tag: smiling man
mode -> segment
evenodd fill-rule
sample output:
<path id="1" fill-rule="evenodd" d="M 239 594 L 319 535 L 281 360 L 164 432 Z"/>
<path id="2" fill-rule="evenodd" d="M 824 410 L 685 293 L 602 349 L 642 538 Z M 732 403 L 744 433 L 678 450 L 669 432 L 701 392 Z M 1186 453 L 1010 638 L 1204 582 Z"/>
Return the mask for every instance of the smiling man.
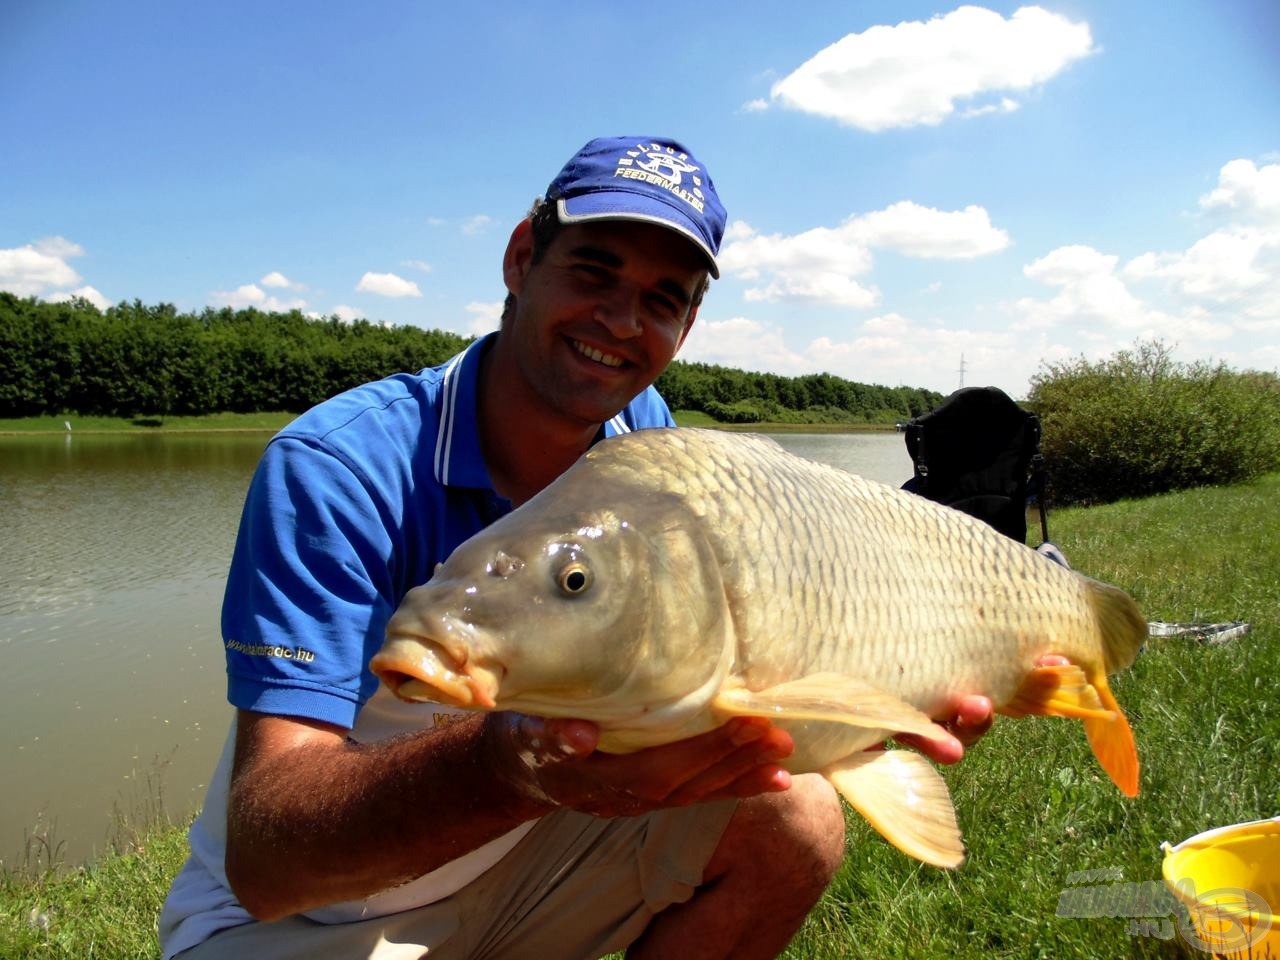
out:
<path id="1" fill-rule="evenodd" d="M 589 958 L 625 948 L 634 957 L 773 957 L 782 950 L 822 892 L 844 853 L 843 815 L 835 794 L 819 776 L 790 776 L 779 764 L 793 747 L 787 734 L 761 721 L 741 718 L 703 736 L 621 757 L 595 752 L 597 729 L 588 722 L 460 712 L 440 705 L 400 703 L 366 669 L 400 600 L 463 540 L 536 494 L 601 437 L 675 423 L 651 384 L 684 343 L 715 264 L 726 216 L 705 169 L 681 144 L 661 137 L 595 139 L 571 159 L 509 240 L 502 267 L 508 295 L 501 328 L 440 367 L 364 385 L 317 406 L 271 440 L 251 484 L 229 575 L 222 624 L 235 719 L 202 813 L 191 829 L 191 857 L 174 883 L 160 922 L 165 958 Z M 990 720 L 990 706 L 980 699 L 958 704 L 959 718 L 980 729 Z M 929 750 L 936 759 L 955 760 L 963 750 L 959 741 Z"/>

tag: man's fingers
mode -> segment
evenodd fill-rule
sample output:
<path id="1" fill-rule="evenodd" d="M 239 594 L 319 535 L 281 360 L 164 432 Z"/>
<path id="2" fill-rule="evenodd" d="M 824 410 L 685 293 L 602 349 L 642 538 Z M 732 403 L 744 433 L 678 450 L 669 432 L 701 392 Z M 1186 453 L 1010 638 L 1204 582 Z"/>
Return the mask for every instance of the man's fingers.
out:
<path id="1" fill-rule="evenodd" d="M 715 730 L 690 738 L 624 755 L 598 754 L 592 757 L 591 774 L 603 784 L 612 785 L 657 804 L 674 805 L 695 802 L 708 792 L 720 789 L 766 762 L 771 762 L 789 754 L 794 747 L 789 735 L 760 718 L 735 718 Z"/>
<path id="2" fill-rule="evenodd" d="M 790 782 L 790 776 L 778 763 L 794 752 L 794 742 L 788 733 L 776 727 L 768 727 L 760 738 L 740 746 L 722 760 L 680 784 L 668 795 L 668 801 L 675 805 L 689 804 L 711 799 L 752 796 L 764 792 L 774 792 L 786 789 Z"/>
<path id="3" fill-rule="evenodd" d="M 994 722 L 994 710 L 991 700 L 984 696 L 973 695 L 963 697 L 957 702 L 954 717 L 948 725 L 949 731 L 965 746 L 971 745 L 988 732 Z"/>

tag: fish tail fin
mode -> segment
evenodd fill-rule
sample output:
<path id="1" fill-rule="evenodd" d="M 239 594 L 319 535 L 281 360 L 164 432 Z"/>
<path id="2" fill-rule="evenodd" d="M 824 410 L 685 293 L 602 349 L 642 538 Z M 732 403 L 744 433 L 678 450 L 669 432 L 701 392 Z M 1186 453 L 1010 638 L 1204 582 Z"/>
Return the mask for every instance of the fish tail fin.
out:
<path id="1" fill-rule="evenodd" d="M 1138 792 L 1139 764 L 1134 738 L 1124 713 L 1109 689 L 1105 673 L 1098 671 L 1091 677 L 1077 664 L 1062 666 L 1043 666 L 1032 669 L 1011 701 L 998 709 L 1000 713 L 1015 717 L 1038 715 L 1068 717 L 1083 720 L 1089 743 L 1101 766 L 1126 796 L 1136 796 Z"/>
<path id="2" fill-rule="evenodd" d="M 1135 741 L 1125 715 L 1109 689 L 1105 676 L 1100 674 L 1093 680 L 1093 685 L 1103 705 L 1112 715 L 1110 719 L 1096 718 L 1084 718 L 1084 725 L 1087 738 L 1099 763 L 1125 796 L 1134 797 L 1139 794 L 1139 763 Z"/>
<path id="3" fill-rule="evenodd" d="M 1119 588 L 1084 577 L 1088 601 L 1094 613 L 1100 634 L 1103 661 L 1106 673 L 1111 674 L 1132 664 L 1148 636 L 1148 625 L 1134 600 Z"/>

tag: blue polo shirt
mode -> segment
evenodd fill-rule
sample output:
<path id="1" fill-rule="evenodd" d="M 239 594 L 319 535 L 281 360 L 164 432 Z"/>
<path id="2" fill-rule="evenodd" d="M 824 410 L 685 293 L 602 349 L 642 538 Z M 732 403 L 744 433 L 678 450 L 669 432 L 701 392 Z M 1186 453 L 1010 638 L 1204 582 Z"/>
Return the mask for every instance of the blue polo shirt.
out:
<path id="1" fill-rule="evenodd" d="M 222 614 L 230 703 L 242 709 L 314 719 L 349 728 L 378 685 L 366 665 L 382 644 L 387 621 L 409 589 L 424 582 L 459 543 L 511 510 L 511 504 L 495 492 L 481 453 L 477 414 L 480 359 L 498 334 L 491 334 L 440 366 L 363 385 L 324 402 L 298 418 L 269 442 L 250 485 L 233 555 Z M 675 424 L 665 403 L 651 386 L 603 427 L 601 436 Z"/>

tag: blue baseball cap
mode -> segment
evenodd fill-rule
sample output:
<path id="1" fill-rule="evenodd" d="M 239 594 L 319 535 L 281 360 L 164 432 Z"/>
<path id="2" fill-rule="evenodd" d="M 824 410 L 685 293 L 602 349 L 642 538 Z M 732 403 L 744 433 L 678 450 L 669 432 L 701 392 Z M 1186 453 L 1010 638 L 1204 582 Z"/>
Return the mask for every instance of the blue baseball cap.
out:
<path id="1" fill-rule="evenodd" d="M 614 137 L 591 140 L 567 163 L 547 189 L 546 200 L 555 203 L 559 222 L 569 224 L 603 220 L 630 220 L 653 223 L 673 230 L 694 243 L 707 258 L 711 277 L 720 278 L 715 258 L 726 226 L 726 212 L 705 169 L 679 142 L 664 137 Z"/>

